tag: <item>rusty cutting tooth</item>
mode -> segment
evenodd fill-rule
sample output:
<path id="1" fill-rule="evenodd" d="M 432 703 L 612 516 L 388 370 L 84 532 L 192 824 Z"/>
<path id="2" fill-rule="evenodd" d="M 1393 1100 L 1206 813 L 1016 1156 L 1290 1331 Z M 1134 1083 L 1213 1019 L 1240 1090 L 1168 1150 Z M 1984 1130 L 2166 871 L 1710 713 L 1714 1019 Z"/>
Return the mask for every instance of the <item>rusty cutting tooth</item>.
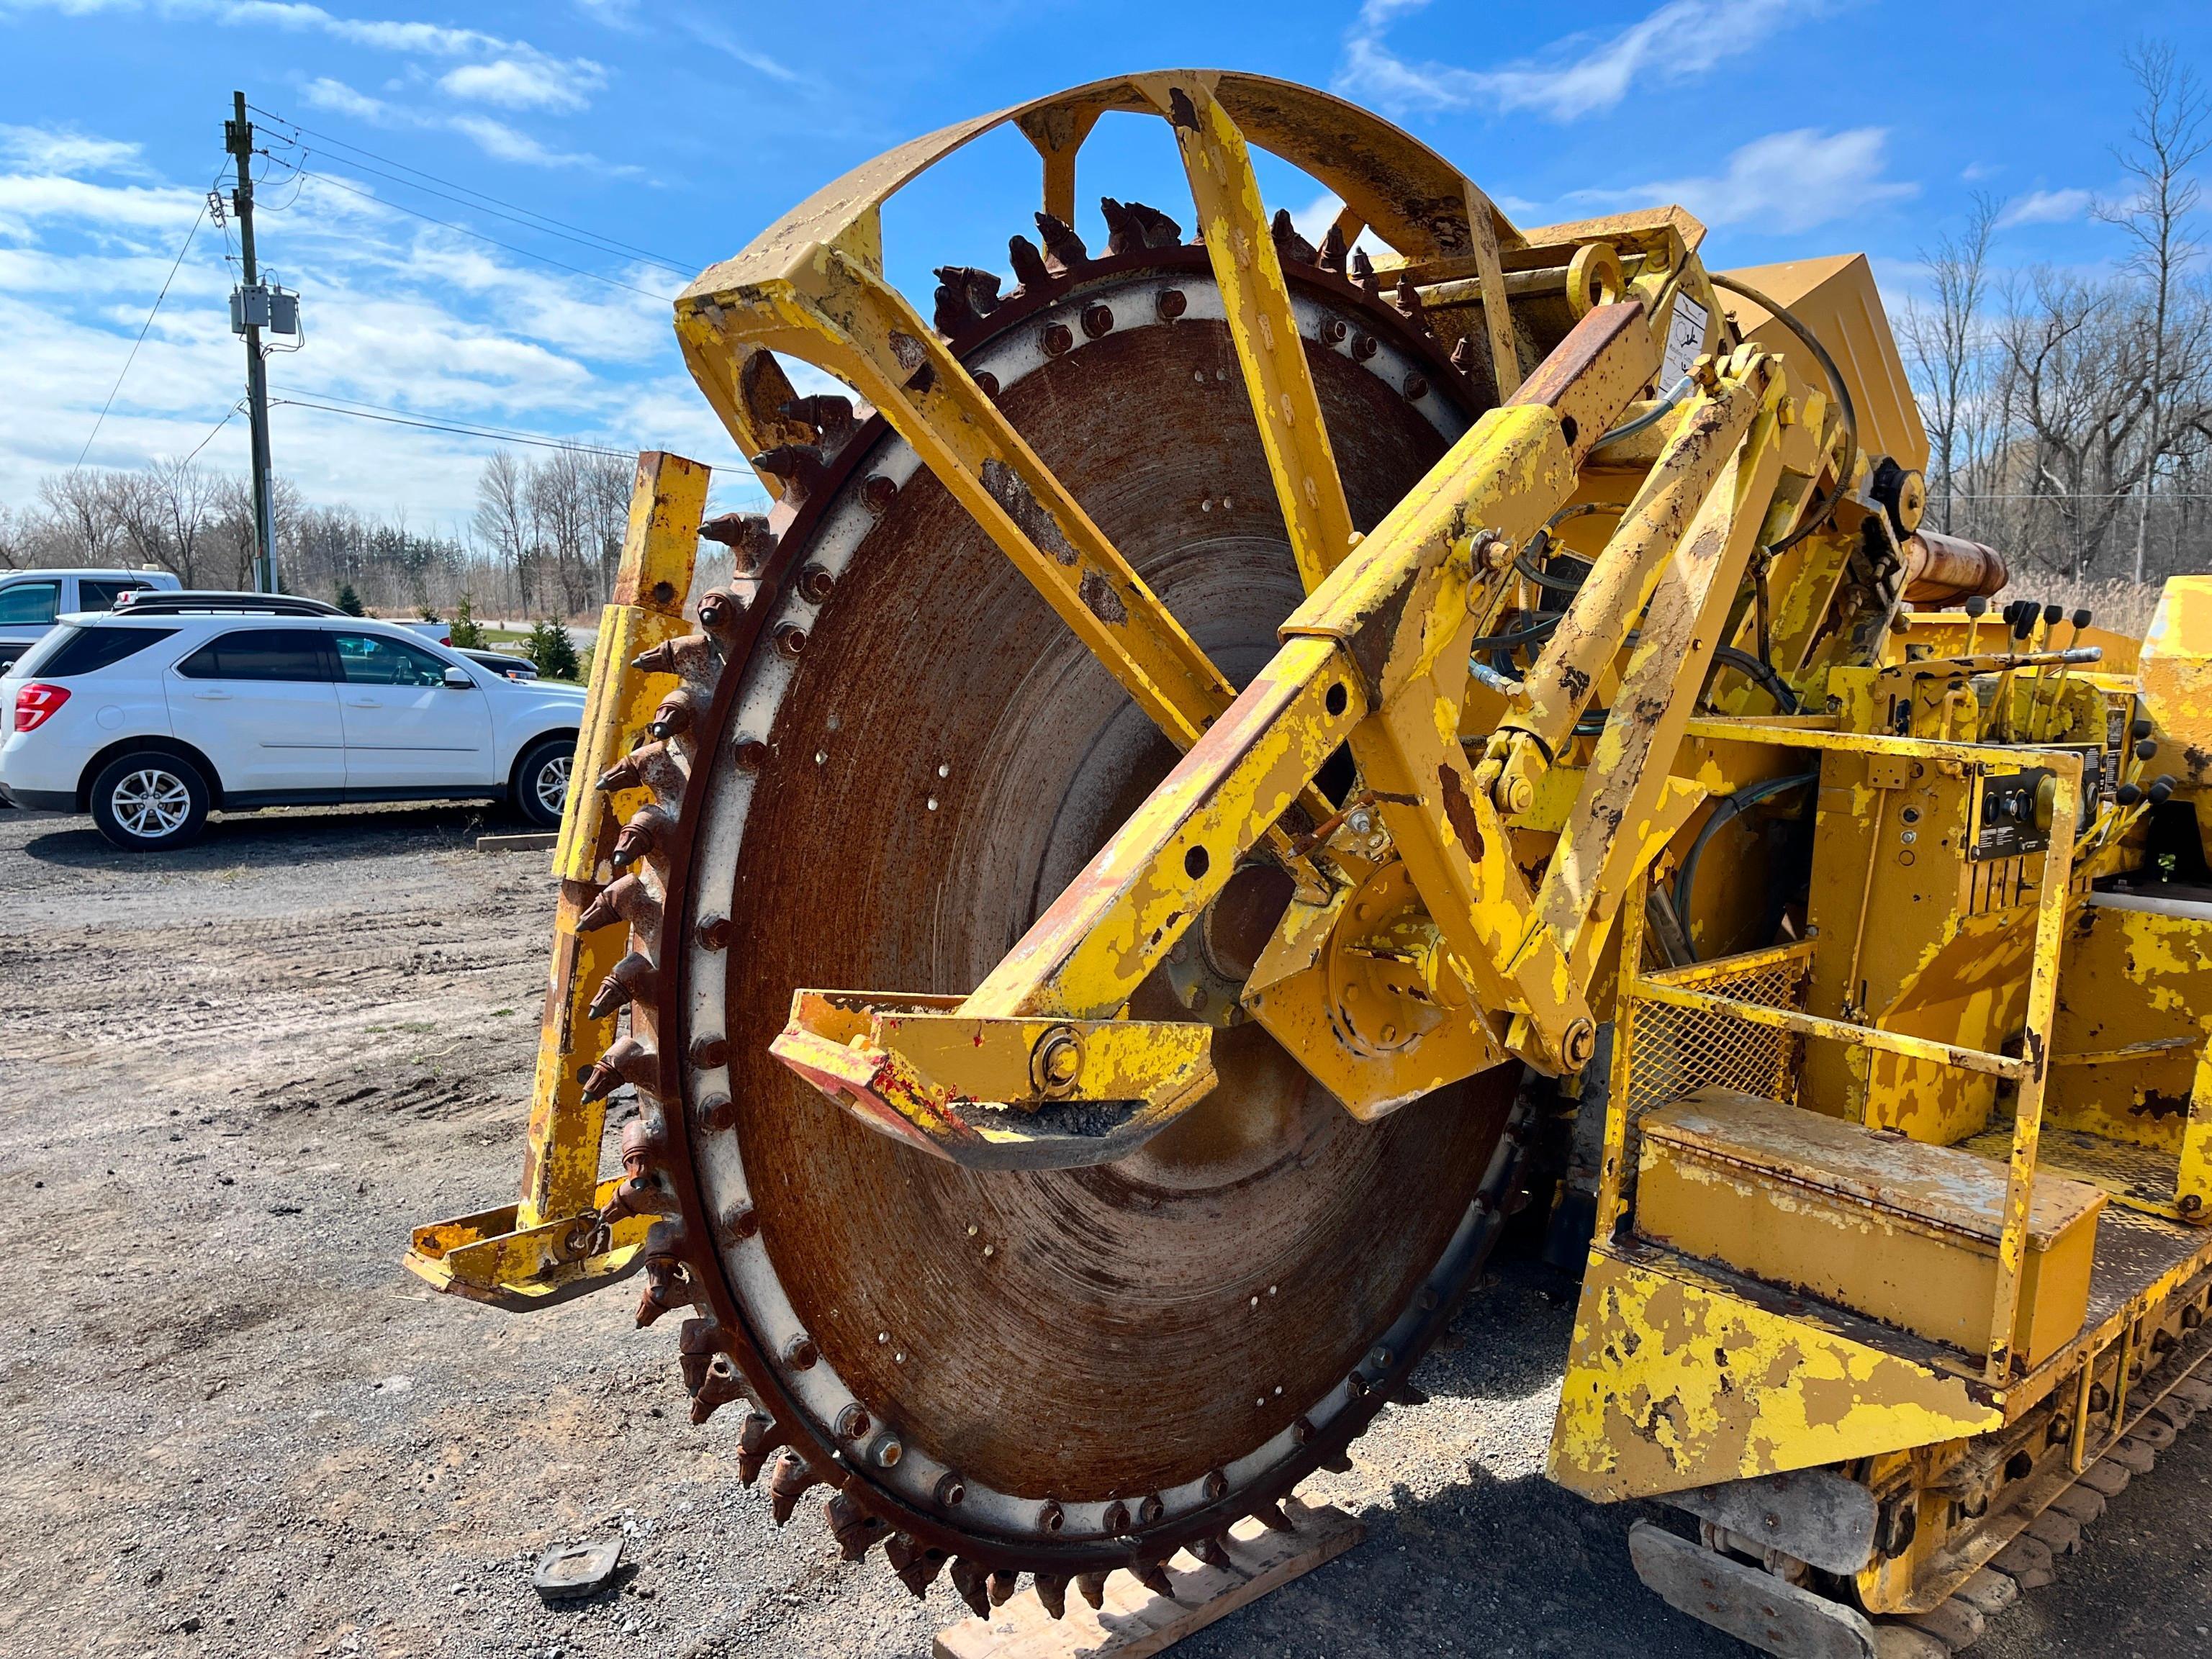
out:
<path id="1" fill-rule="evenodd" d="M 1317 253 L 1317 263 L 1322 269 L 1341 276 L 1346 271 L 1348 255 L 1348 247 L 1341 229 L 1335 224 L 1332 223 Z"/>
<path id="2" fill-rule="evenodd" d="M 592 1019 L 602 1019 L 630 1003 L 649 986 L 655 969 L 652 959 L 634 950 L 624 956 L 606 975 L 590 1002 L 587 1012 Z"/>
<path id="3" fill-rule="evenodd" d="M 611 862 L 617 868 L 623 868 L 650 854 L 665 848 L 675 822 L 672 815 L 657 804 L 649 803 L 633 814 L 617 836 L 610 854 Z"/>
<path id="4" fill-rule="evenodd" d="M 769 1456 L 786 1443 L 787 1435 L 772 1417 L 757 1410 L 748 1413 L 739 1427 L 739 1474 L 742 1485 L 750 1487 L 754 1484 Z"/>
<path id="5" fill-rule="evenodd" d="M 1009 255 L 1018 292 L 1033 293 L 1051 285 L 1053 276 L 1044 256 L 1029 238 L 1018 234 L 1009 240 Z"/>
<path id="6" fill-rule="evenodd" d="M 658 1054 L 630 1036 L 617 1037 L 598 1060 L 586 1072 L 583 1079 L 583 1097 L 586 1101 L 604 1098 L 618 1083 L 628 1082 L 645 1092 L 652 1092 L 658 1085 Z"/>
<path id="7" fill-rule="evenodd" d="M 719 1326 L 713 1318 L 687 1318 L 678 1329 L 679 1368 L 687 1392 L 696 1395 L 704 1384 L 714 1359 L 720 1352 L 720 1335 Z"/>
<path id="8" fill-rule="evenodd" d="M 924 1547 L 908 1534 L 896 1532 L 884 1540 L 885 1559 L 910 1593 L 920 1600 L 948 1564 L 948 1557 L 943 1550 Z"/>
<path id="9" fill-rule="evenodd" d="M 1428 1403 L 1430 1397 L 1427 1393 L 1408 1381 L 1400 1381 L 1389 1389 L 1387 1398 L 1390 1403 L 1407 1407 L 1414 1407 Z"/>
<path id="10" fill-rule="evenodd" d="M 746 1397 L 743 1381 L 726 1356 L 716 1355 L 701 1387 L 695 1392 L 689 1418 L 694 1425 L 703 1425 L 720 1407 Z"/>
<path id="11" fill-rule="evenodd" d="M 635 1176 L 619 1183 L 607 1204 L 600 1210 L 600 1223 L 609 1225 L 628 1216 L 675 1213 L 675 1200 L 655 1176 Z"/>
<path id="12" fill-rule="evenodd" d="M 897 1575 L 911 1593 L 918 1598 L 924 1596 L 929 1586 L 945 1568 L 948 1559 L 943 1550 L 923 1549 L 908 1566 L 897 1569 Z"/>
<path id="13" fill-rule="evenodd" d="M 1271 224 L 1271 237 L 1281 262 L 1307 264 L 1316 264 L 1319 255 L 1314 246 L 1299 234 L 1287 209 L 1278 209 Z"/>
<path id="14" fill-rule="evenodd" d="M 689 1300 L 684 1293 L 684 1270 L 681 1263 L 671 1257 L 651 1257 L 644 1264 L 644 1281 L 635 1320 L 638 1328 L 646 1328 Z"/>
<path id="15" fill-rule="evenodd" d="M 1109 1575 L 1109 1571 L 1092 1571 L 1077 1575 L 1073 1582 L 1084 1600 L 1094 1609 L 1103 1608 L 1105 1587 Z"/>
<path id="16" fill-rule="evenodd" d="M 844 1560 L 856 1561 L 864 1558 L 870 1548 L 890 1529 L 888 1523 L 865 1510 L 848 1494 L 840 1491 L 824 1502 L 824 1515 Z"/>
<path id="17" fill-rule="evenodd" d="M 1393 302 L 1396 309 L 1409 320 L 1426 327 L 1425 308 L 1419 292 L 1409 273 L 1401 271 L 1394 292 Z"/>
<path id="18" fill-rule="evenodd" d="M 632 658 L 631 667 L 638 672 L 679 675 L 688 681 L 711 681 L 720 671 L 720 657 L 714 641 L 706 633 L 683 635 L 659 642 Z"/>
<path id="19" fill-rule="evenodd" d="M 1157 1595 L 1170 1600 L 1174 1600 L 1174 1585 L 1162 1563 L 1137 1563 L 1127 1569 L 1141 1585 Z"/>
<path id="20" fill-rule="evenodd" d="M 702 627 L 717 639 L 726 641 L 735 630 L 747 607 L 744 600 L 726 591 L 714 590 L 702 597 L 697 608 Z"/>
<path id="21" fill-rule="evenodd" d="M 1295 1532 L 1296 1528 L 1279 1504 L 1272 1501 L 1263 1500 L 1253 1505 L 1250 1514 L 1270 1530 L 1284 1533 Z"/>
<path id="22" fill-rule="evenodd" d="M 1194 1556 L 1207 1565 L 1225 1569 L 1233 1565 L 1219 1538 L 1204 1538 L 1187 1547 Z"/>
<path id="23" fill-rule="evenodd" d="M 1020 1575 L 1017 1571 L 994 1571 L 990 1575 L 988 1583 L 989 1601 L 994 1606 L 1003 1605 L 1018 1592 Z"/>
<path id="24" fill-rule="evenodd" d="M 778 540 L 764 514 L 730 513 L 703 522 L 700 532 L 702 538 L 732 548 L 736 574 L 744 576 L 757 576 Z M 701 621 L 712 631 L 721 626 L 706 616 L 706 598 L 701 601 Z"/>
<path id="25" fill-rule="evenodd" d="M 1068 1582 L 1067 1576 L 1040 1572 L 1034 1575 L 1033 1583 L 1037 1598 L 1048 1614 L 1055 1620 L 1064 1619 L 1066 1613 L 1066 1591 Z"/>
<path id="26" fill-rule="evenodd" d="M 1182 235 L 1180 225 L 1164 213 L 1145 204 L 1132 202 L 1125 204 L 1111 198 L 1102 198 L 1101 210 L 1109 227 L 1109 257 L 1152 248 L 1170 248 L 1180 246 Z"/>
<path id="27" fill-rule="evenodd" d="M 836 393 L 818 393 L 793 399 L 781 406 L 781 413 L 812 428 L 816 434 L 815 443 L 827 459 L 833 458 L 856 431 L 859 421 L 851 399 Z"/>
<path id="28" fill-rule="evenodd" d="M 1351 254 L 1351 273 L 1354 281 L 1371 296 L 1379 298 L 1381 295 L 1381 280 L 1366 253 L 1362 250 L 1355 248 Z"/>
<path id="29" fill-rule="evenodd" d="M 580 933 L 594 931 L 621 920 L 641 933 L 657 935 L 662 917 L 659 902 L 635 875 L 623 875 L 601 890 L 578 916 L 576 928 Z"/>
<path id="30" fill-rule="evenodd" d="M 1353 1466 L 1348 1455 L 1339 1453 L 1319 1459 L 1317 1466 L 1326 1471 L 1336 1474 L 1348 1473 Z"/>
<path id="31" fill-rule="evenodd" d="M 964 1556 L 953 1559 L 951 1567 L 951 1578 L 956 1591 L 976 1618 L 987 1620 L 990 1617 L 991 1603 L 988 1594 L 986 1569 Z"/>
<path id="32" fill-rule="evenodd" d="M 821 450 L 812 445 L 788 444 L 775 447 L 752 458 L 753 466 L 784 482 L 783 501 L 793 507 L 801 506 L 822 488 L 827 471 L 825 457 Z"/>
<path id="33" fill-rule="evenodd" d="M 936 269 L 939 286 L 936 289 L 933 323 L 939 334 L 956 337 L 979 324 L 998 307 L 1000 280 L 996 273 L 971 267 L 949 266 Z"/>
<path id="34" fill-rule="evenodd" d="M 1464 377 L 1472 377 L 1475 371 L 1476 362 L 1474 346 L 1470 339 L 1462 337 L 1454 347 L 1449 359 L 1452 368 Z"/>
<path id="35" fill-rule="evenodd" d="M 680 757 L 662 742 L 647 741 L 638 744 L 600 775 L 596 787 L 608 793 L 638 787 L 647 787 L 665 804 L 679 799 L 689 778 L 689 769 Z"/>
<path id="36" fill-rule="evenodd" d="M 779 1457 L 770 1476 L 769 1487 L 772 1516 L 777 1526 L 787 1524 L 798 1502 L 806 1491 L 820 1483 L 820 1479 L 805 1456 L 794 1448 L 787 1447 Z"/>
<path id="37" fill-rule="evenodd" d="M 1071 226 L 1049 214 L 1040 212 L 1034 216 L 1043 245 L 1045 270 L 1053 276 L 1064 277 L 1089 261 L 1086 244 Z"/>
<path id="38" fill-rule="evenodd" d="M 695 699 L 688 687 L 679 687 L 668 694 L 657 708 L 647 728 L 654 738 L 662 742 L 689 731 L 694 723 Z"/>

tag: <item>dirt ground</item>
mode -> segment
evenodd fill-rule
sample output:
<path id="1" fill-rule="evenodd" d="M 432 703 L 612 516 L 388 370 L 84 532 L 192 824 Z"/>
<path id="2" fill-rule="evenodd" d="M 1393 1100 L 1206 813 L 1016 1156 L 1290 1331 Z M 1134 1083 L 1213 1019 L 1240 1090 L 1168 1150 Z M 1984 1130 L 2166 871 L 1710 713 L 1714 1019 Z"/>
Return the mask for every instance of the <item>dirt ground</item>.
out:
<path id="1" fill-rule="evenodd" d="M 222 822 L 203 846 L 157 861 L 113 854 L 83 821 L 0 812 L 0 1179 L 17 1197 L 17 1271 L 1 1283 L 0 1653 L 402 1656 L 926 1655 L 933 1632 L 964 1613 L 944 1582 L 918 1604 L 881 1565 L 841 1564 L 811 1504 L 781 1532 L 735 1476 L 734 1410 L 701 1429 L 688 1425 L 672 1324 L 635 1331 L 626 1289 L 522 1318 L 437 1297 L 399 1267 L 410 1224 L 503 1201 L 515 1183 L 552 898 L 540 855 L 477 854 L 471 811 L 416 808 L 368 815 L 293 814 Z M 1637 1510 L 1590 1508 L 1543 1481 L 1539 1468 L 1571 1319 L 1534 1268 L 1504 1264 L 1420 1374 L 1431 1403 L 1395 1412 L 1356 1448 L 1354 1469 L 1305 1490 L 1364 1516 L 1364 1547 L 1186 1643 L 1184 1655 L 1722 1655 L 1745 1650 L 1667 1611 L 1633 1579 L 1623 1540 Z M 2201 1428 L 2122 1498 L 2061 1580 L 1998 1621 L 1979 1654 L 2212 1654 L 2212 1435 Z M 549 1610 L 529 1587 L 529 1565 L 549 1542 L 628 1532 L 622 1586 L 580 1608 Z"/>

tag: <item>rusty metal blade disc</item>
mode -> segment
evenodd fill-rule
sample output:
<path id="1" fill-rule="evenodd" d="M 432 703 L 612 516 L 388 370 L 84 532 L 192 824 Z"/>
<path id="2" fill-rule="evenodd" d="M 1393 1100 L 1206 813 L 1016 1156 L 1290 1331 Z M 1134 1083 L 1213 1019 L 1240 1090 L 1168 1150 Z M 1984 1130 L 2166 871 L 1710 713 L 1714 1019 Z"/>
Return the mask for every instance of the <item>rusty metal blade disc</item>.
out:
<path id="1" fill-rule="evenodd" d="M 692 854 L 671 898 L 689 917 L 727 914 L 732 948 L 690 958 L 675 1042 L 726 1032 L 727 1074 L 690 1079 L 688 1222 L 717 1247 L 708 1291 L 765 1404 L 848 1470 L 846 1492 L 919 1535 L 1012 1568 L 1152 1553 L 1273 1492 L 1372 1413 L 1352 1370 L 1449 1293 L 1505 1121 L 1512 1081 L 1498 1071 L 1362 1126 L 1255 1024 L 1216 1033 L 1217 1091 L 1184 1119 L 1122 1164 L 1063 1172 L 971 1173 L 871 1132 L 799 1083 L 767 1052 L 799 985 L 958 994 L 972 988 L 1172 764 L 1176 754 L 902 442 L 872 422 L 786 535 L 779 605 L 805 625 L 795 657 L 763 645 L 718 699 Z M 1241 683 L 1264 664 L 1301 592 L 1237 362 L 1200 251 L 1103 263 L 1057 294 L 1016 298 L 959 349 L 1030 443 L 1227 675 Z M 1346 325 L 1334 349 L 1319 325 L 1310 352 L 1357 524 L 1370 527 L 1468 423 L 1436 349 L 1345 282 L 1302 276 L 1300 307 Z M 1139 994 L 1138 1015 L 1189 1018 L 1160 975 Z M 724 1086 L 735 1109 L 713 1130 L 696 1121 L 700 1095 Z M 817 605 L 799 593 L 809 563 L 835 577 Z M 735 1238 L 719 1219 L 748 1204 L 757 1229 Z M 1079 319 L 1103 303 L 1115 325 L 1093 336 Z M 1181 315 L 1158 301 L 1167 286 L 1187 296 Z M 1407 396 L 1414 373 L 1446 389 Z"/>

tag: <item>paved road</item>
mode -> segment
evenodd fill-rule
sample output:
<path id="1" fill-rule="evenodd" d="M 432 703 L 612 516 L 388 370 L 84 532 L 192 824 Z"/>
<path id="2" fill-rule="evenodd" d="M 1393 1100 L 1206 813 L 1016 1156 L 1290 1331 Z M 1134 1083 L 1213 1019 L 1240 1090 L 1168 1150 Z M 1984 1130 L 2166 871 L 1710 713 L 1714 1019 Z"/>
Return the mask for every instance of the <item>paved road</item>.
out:
<path id="1" fill-rule="evenodd" d="M 0 1284 L 0 1651 L 184 1655 L 551 1656 L 919 1656 L 962 1610 L 943 1583 L 916 1604 L 879 1564 L 841 1564 L 811 1505 L 784 1531 L 736 1480 L 733 1413 L 690 1427 L 669 1324 L 636 1331 L 624 1291 L 520 1318 L 433 1295 L 398 1267 L 410 1224 L 498 1202 L 514 1188 L 552 890 L 535 855 L 476 854 L 471 811 L 277 814 L 220 822 L 204 846 L 160 861 L 115 854 L 82 822 L 0 812 L 0 1181 L 15 1199 L 15 1273 Z M 1571 1316 L 1534 1269 L 1510 1264 L 1474 1297 L 1420 1377 L 1431 1402 L 1393 1413 L 1356 1448 L 1353 1470 L 1307 1489 L 1364 1517 L 1364 1547 L 1185 1644 L 1184 1656 L 1719 1656 L 1744 1650 L 1664 1609 L 1632 1578 L 1622 1541 L 1637 1508 L 1594 1509 L 1545 1482 L 1539 1471 Z M 2004 1617 L 1983 1650 L 1998 1659 L 2061 1652 L 2166 1658 L 2210 1653 L 2212 1435 L 2201 1429 L 2120 1499 L 2061 1583 Z M 576 1610 L 548 1611 L 527 1586 L 527 1564 L 552 1540 L 629 1531 L 623 1588 Z"/>

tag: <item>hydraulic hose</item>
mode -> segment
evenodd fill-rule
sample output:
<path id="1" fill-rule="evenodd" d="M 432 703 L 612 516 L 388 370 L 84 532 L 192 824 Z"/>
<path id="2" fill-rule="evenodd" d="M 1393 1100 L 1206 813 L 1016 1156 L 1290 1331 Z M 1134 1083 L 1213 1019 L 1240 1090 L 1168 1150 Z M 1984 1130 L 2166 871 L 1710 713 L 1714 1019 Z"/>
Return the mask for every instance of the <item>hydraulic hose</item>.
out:
<path id="1" fill-rule="evenodd" d="M 1764 550 L 1770 557 L 1788 549 L 1825 523 L 1848 487 L 1859 448 L 1856 412 L 1848 386 L 1834 360 L 1808 327 L 1783 305 L 1739 279 L 1711 271 L 1706 274 L 1712 286 L 1732 292 L 1765 309 L 1778 322 L 1796 337 L 1816 359 L 1833 390 L 1848 441 L 1835 486 L 1796 530 Z"/>
<path id="2" fill-rule="evenodd" d="M 1674 904 L 1692 960 L 1697 959 L 1696 947 L 1690 939 L 1690 909 L 1699 861 L 1707 845 L 1720 829 L 1761 801 L 1801 786 L 1817 783 L 1820 774 L 1814 772 L 1768 780 L 1747 786 L 1725 797 L 1703 825 L 1685 857 L 1674 884 Z"/>

